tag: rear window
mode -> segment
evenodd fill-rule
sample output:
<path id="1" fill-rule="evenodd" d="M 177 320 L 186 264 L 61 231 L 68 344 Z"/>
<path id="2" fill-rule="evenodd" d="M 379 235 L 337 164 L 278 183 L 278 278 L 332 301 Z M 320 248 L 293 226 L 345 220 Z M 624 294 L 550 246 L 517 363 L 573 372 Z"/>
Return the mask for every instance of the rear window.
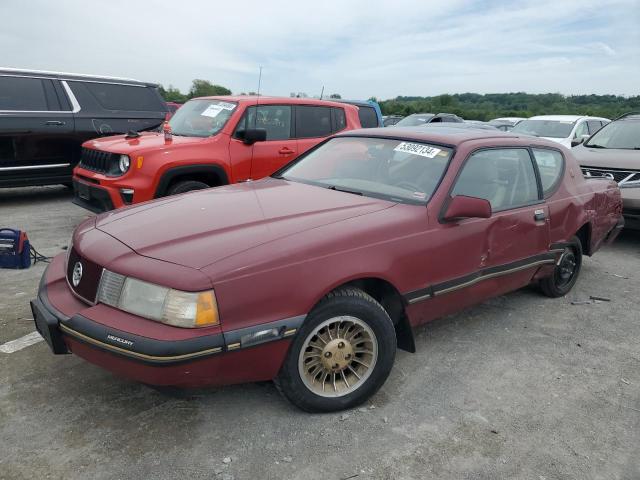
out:
<path id="1" fill-rule="evenodd" d="M 153 88 L 142 86 L 124 85 L 107 83 L 81 82 L 69 81 L 68 83 L 75 95 L 80 85 L 84 85 L 89 92 L 98 102 L 102 107 L 108 110 L 143 111 L 164 112 L 166 108 Z"/>
<path id="2" fill-rule="evenodd" d="M 558 138 L 568 138 L 572 131 L 576 122 L 572 121 L 546 120 L 540 119 L 532 120 L 528 119 L 519 123 L 511 130 L 512 132 L 541 137 Z"/>
<path id="3" fill-rule="evenodd" d="M 358 112 L 360 123 L 363 128 L 374 128 L 378 127 L 378 118 L 375 110 L 373 107 L 359 106 Z"/>
<path id="4" fill-rule="evenodd" d="M 35 78 L 0 76 L 0 110 L 29 111 L 46 111 L 48 109 L 43 80 Z"/>

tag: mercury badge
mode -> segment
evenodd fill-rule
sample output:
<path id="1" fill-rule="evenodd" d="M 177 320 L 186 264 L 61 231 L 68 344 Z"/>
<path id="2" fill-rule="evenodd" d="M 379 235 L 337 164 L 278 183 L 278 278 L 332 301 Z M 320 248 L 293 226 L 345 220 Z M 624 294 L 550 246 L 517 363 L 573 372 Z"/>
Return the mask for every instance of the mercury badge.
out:
<path id="1" fill-rule="evenodd" d="M 81 280 L 83 272 L 83 268 L 81 262 L 78 261 L 74 266 L 72 276 L 72 282 L 74 287 L 78 286 Z"/>

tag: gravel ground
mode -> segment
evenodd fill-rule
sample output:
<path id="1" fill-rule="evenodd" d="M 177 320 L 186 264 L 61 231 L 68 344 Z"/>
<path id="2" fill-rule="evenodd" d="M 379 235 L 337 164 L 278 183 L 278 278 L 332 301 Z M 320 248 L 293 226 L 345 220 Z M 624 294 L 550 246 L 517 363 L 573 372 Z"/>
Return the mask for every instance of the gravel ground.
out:
<path id="1" fill-rule="evenodd" d="M 640 288 L 640 233 L 624 232 L 617 242 L 586 261 L 579 282 L 569 297 L 553 300 L 541 296 L 533 289 L 524 289 L 428 324 L 417 331 L 417 354 L 399 353 L 391 376 L 379 393 L 365 407 L 337 414 L 311 415 L 298 411 L 281 398 L 270 383 L 165 393 L 116 377 L 73 356 L 52 356 L 43 341 L 12 354 L 0 353 L 0 478 L 50 478 L 81 479 L 144 478 L 243 479 L 247 478 L 356 479 L 640 479 L 640 316 L 637 305 Z M 69 191 L 60 187 L 0 190 L 0 225 L 25 229 L 41 254 L 54 255 L 66 246 L 73 227 L 90 214 L 71 204 Z M 0 270 L 0 345 L 34 331 L 28 301 L 33 296 L 44 267 L 39 264 L 26 271 Z M 586 300 L 592 294 L 612 301 L 574 305 L 570 302 Z"/>

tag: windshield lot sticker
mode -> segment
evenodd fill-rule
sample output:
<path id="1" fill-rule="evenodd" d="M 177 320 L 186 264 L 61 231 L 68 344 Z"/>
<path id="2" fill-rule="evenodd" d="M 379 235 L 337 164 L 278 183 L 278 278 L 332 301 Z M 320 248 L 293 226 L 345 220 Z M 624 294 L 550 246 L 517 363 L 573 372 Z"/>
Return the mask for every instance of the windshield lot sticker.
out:
<path id="1" fill-rule="evenodd" d="M 433 158 L 441 152 L 441 149 L 436 148 L 420 144 L 408 142 L 402 142 L 394 148 L 394 151 L 413 154 L 429 158 Z"/>
<path id="2" fill-rule="evenodd" d="M 236 105 L 232 103 L 224 102 L 219 102 L 218 105 L 223 109 L 231 111 L 235 109 Z"/>
<path id="3" fill-rule="evenodd" d="M 215 104 L 209 106 L 200 114 L 201 116 L 212 117 L 212 118 L 217 116 L 223 109 L 224 108 L 219 105 Z"/>

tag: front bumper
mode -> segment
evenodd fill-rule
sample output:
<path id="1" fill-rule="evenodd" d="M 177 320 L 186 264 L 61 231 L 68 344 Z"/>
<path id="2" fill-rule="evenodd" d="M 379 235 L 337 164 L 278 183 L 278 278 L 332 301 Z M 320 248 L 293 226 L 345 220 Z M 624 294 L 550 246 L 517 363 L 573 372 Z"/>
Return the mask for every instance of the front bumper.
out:
<path id="1" fill-rule="evenodd" d="M 99 186 L 73 179 L 73 183 L 74 197 L 72 202 L 77 205 L 95 213 L 100 213 L 112 210 L 114 209 L 114 203 L 108 190 Z"/>
<path id="2" fill-rule="evenodd" d="M 291 339 L 304 319 L 302 316 L 225 332 L 220 329 L 203 331 L 176 328 L 117 311 L 103 305 L 80 305 L 67 286 L 60 283 L 60 273 L 64 282 L 63 260 L 59 255 L 43 275 L 37 298 L 31 302 L 36 328 L 55 354 L 73 353 L 92 363 L 125 377 L 147 384 L 190 387 L 208 385 L 220 385 L 269 380 L 275 377 L 286 355 Z M 132 324 L 136 333 L 113 327 L 115 322 L 118 326 Z M 265 331 L 273 332 L 271 336 L 258 335 Z M 57 305 L 63 306 L 67 311 L 63 312 Z M 178 334 L 181 338 L 170 338 Z M 145 322 L 149 328 L 144 331 Z"/>
<path id="3" fill-rule="evenodd" d="M 626 221 L 626 228 L 631 229 L 640 230 L 640 188 L 621 188 L 621 192 L 623 201 L 623 215 Z"/>

